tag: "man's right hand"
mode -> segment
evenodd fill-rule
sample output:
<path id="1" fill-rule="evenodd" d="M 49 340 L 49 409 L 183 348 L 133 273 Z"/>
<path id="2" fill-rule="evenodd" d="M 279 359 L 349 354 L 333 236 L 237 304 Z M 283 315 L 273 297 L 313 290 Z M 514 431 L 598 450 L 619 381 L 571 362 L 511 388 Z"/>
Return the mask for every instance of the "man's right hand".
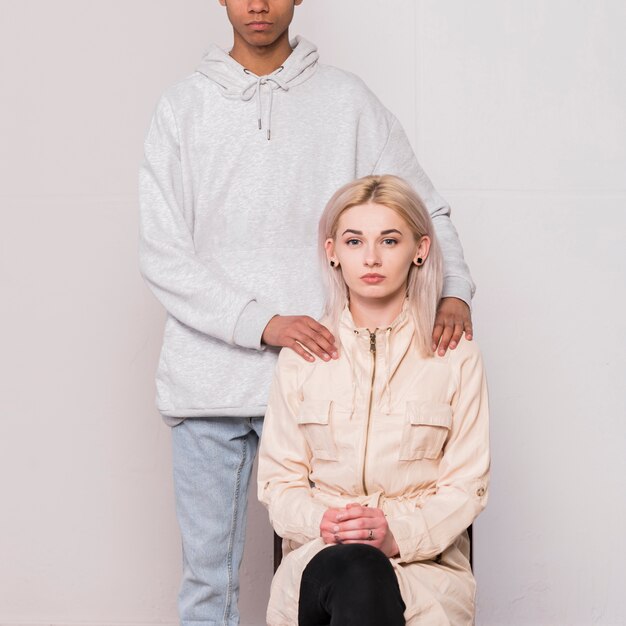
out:
<path id="1" fill-rule="evenodd" d="M 313 354 L 326 361 L 338 358 L 338 354 L 334 337 L 327 328 L 309 316 L 284 316 L 276 315 L 269 322 L 263 331 L 262 342 L 268 346 L 286 347 L 290 348 L 309 362 L 315 361 Z"/>

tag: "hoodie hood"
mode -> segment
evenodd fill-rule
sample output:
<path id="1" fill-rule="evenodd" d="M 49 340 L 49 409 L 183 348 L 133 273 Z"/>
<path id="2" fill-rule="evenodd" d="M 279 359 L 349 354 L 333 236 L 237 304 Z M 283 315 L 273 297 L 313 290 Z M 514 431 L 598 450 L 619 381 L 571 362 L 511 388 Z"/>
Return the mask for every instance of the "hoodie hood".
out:
<path id="1" fill-rule="evenodd" d="M 249 86 L 259 78 L 280 77 L 276 84 L 285 90 L 305 81 L 314 74 L 319 56 L 316 45 L 297 35 L 290 43 L 293 51 L 281 67 L 271 74 L 260 77 L 242 66 L 224 50 L 216 45 L 212 45 L 198 66 L 197 71 L 216 83 L 222 90 L 225 97 L 241 97 Z"/>
<path id="2" fill-rule="evenodd" d="M 213 44 L 202 60 L 197 71 L 218 85 L 224 97 L 249 101 L 256 97 L 256 112 L 259 130 L 263 129 L 264 124 L 267 131 L 267 139 L 271 140 L 271 119 L 273 96 L 275 90 L 280 89 L 286 92 L 291 88 L 309 79 L 315 72 L 319 56 L 316 46 L 300 36 L 296 36 L 290 43 L 292 52 L 283 65 L 269 75 L 258 76 L 240 64 L 225 51 Z M 262 91 L 269 93 L 264 123 Z"/>

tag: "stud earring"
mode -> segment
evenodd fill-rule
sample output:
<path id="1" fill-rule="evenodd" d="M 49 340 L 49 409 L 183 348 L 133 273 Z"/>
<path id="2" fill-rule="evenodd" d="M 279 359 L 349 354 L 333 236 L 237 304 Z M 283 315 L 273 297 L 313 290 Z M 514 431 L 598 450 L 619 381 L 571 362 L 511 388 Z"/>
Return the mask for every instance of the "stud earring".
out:
<path id="1" fill-rule="evenodd" d="M 330 266 L 334 268 L 335 266 L 336 265 L 334 260 L 331 260 L 330 262 Z"/>
<path id="2" fill-rule="evenodd" d="M 415 265 L 420 266 L 423 264 L 423 259 L 420 257 L 419 257 L 414 261 Z"/>

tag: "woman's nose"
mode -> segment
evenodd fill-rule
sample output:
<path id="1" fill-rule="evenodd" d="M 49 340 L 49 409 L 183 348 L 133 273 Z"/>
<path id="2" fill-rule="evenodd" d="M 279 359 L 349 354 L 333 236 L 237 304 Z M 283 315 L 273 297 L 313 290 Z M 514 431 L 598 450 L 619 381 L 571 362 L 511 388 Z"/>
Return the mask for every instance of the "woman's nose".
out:
<path id="1" fill-rule="evenodd" d="M 376 253 L 374 249 L 369 249 L 371 250 L 366 250 L 365 261 L 364 259 L 364 264 L 369 267 L 379 266 L 381 264 L 379 256 Z"/>

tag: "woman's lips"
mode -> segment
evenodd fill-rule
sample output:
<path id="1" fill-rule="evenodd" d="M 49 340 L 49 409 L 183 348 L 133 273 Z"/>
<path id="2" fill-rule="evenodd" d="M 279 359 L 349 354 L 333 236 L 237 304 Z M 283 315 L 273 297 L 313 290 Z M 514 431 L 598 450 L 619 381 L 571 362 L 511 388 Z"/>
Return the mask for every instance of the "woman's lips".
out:
<path id="1" fill-rule="evenodd" d="M 386 277 L 378 274 L 367 274 L 362 276 L 361 275 L 361 280 L 369 284 L 376 284 L 382 282 L 385 278 Z"/>

